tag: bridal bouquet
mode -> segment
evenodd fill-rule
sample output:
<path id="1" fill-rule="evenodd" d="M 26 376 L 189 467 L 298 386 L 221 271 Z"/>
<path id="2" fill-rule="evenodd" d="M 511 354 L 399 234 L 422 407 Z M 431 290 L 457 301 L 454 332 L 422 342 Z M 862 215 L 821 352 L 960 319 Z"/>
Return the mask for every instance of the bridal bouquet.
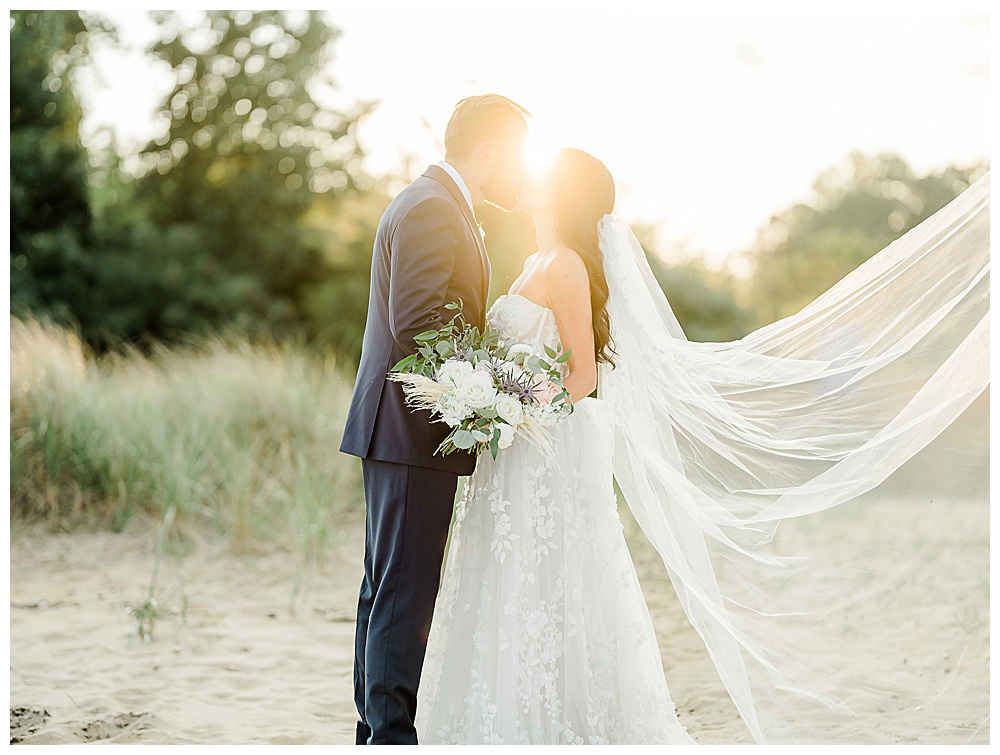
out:
<path id="1" fill-rule="evenodd" d="M 430 410 L 437 421 L 443 421 L 452 429 L 435 452 L 446 455 L 460 448 L 478 454 L 488 448 L 495 460 L 499 449 L 509 447 L 518 434 L 544 451 L 550 451 L 549 438 L 545 429 L 571 413 L 574 408 L 563 384 L 559 368 L 571 355 L 545 345 L 543 354 L 536 353 L 530 345 L 504 342 L 497 333 L 464 324 L 460 301 L 445 306 L 459 312 L 440 330 L 427 331 L 415 337 L 419 350 L 395 364 L 387 379 L 401 383 L 409 406 L 416 410 Z"/>

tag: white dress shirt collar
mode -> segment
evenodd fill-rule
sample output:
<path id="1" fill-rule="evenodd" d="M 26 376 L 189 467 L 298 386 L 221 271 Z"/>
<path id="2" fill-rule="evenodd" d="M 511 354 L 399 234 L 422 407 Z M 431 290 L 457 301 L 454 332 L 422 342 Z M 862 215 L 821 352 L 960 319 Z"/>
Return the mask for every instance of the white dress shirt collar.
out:
<path id="1" fill-rule="evenodd" d="M 442 160 L 436 164 L 447 172 L 456 183 L 471 208 L 473 204 L 472 197 L 467 185 L 458 171 L 446 161 Z"/>

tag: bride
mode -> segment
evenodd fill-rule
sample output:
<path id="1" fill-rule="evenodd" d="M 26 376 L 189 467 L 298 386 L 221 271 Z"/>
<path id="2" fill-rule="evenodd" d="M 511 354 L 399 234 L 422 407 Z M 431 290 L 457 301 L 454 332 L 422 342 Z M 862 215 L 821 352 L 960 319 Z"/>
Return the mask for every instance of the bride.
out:
<path id="1" fill-rule="evenodd" d="M 553 432 L 554 454 L 547 457 L 530 445 L 516 442 L 493 459 L 483 454 L 458 506 L 450 551 L 429 640 L 418 705 L 420 741 L 508 743 L 657 743 L 692 742 L 674 714 L 651 622 L 622 533 L 612 481 L 611 426 L 601 401 L 588 397 L 598 385 L 598 363 L 614 362 L 596 220 L 613 209 L 614 189 L 610 174 L 592 156 L 567 151 L 548 181 L 532 188 L 518 203 L 535 216 L 540 251 L 527 260 L 524 272 L 490 311 L 487 321 L 506 339 L 540 348 L 560 342 L 571 353 L 564 381 L 576 411 Z"/>
<path id="2" fill-rule="evenodd" d="M 457 506 L 447 561 L 430 631 L 418 701 L 420 742 L 529 744 L 694 743 L 675 713 L 654 630 L 623 535 L 614 482 L 662 559 L 681 605 L 706 648 L 749 733 L 757 741 L 843 741 L 864 730 L 894 696 L 898 707 L 929 701 L 944 690 L 917 688 L 888 648 L 867 646 L 821 615 L 856 598 L 872 581 L 864 565 L 847 565 L 817 593 L 805 579 L 810 564 L 785 557 L 775 546 L 780 522 L 859 500 L 943 432 L 988 387 L 988 177 L 797 314 L 728 345 L 687 342 L 628 227 L 612 215 L 616 189 L 601 161 L 579 150 L 562 150 L 549 174 L 535 183 L 518 204 L 535 217 L 539 246 L 520 276 L 490 310 L 487 321 L 505 340 L 573 349 L 563 374 L 576 411 L 553 429 L 551 455 L 519 440 L 494 458 L 481 456 Z"/>

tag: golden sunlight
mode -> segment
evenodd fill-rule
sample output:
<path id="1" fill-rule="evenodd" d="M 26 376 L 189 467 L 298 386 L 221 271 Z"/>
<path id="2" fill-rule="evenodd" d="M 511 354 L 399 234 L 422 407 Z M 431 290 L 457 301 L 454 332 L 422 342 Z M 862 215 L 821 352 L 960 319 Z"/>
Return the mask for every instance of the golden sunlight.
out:
<path id="1" fill-rule="evenodd" d="M 526 164 L 532 176 L 537 178 L 551 166 L 559 149 L 565 145 L 561 144 L 553 131 L 533 121 L 531 125 L 531 131 L 528 142 L 526 154 Z"/>

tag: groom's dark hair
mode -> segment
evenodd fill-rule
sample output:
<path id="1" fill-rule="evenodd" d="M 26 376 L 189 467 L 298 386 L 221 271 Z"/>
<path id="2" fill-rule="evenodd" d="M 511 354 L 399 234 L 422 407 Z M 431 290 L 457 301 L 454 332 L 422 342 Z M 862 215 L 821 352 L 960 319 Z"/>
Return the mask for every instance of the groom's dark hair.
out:
<path id="1" fill-rule="evenodd" d="M 508 98 L 497 94 L 486 94 L 464 98 L 457 103 L 447 125 L 444 138 L 445 152 L 445 159 L 467 159 L 478 145 L 485 141 L 491 141 L 503 138 L 509 131 L 512 116 L 518 118 L 523 122 L 531 115 L 527 110 Z"/>

